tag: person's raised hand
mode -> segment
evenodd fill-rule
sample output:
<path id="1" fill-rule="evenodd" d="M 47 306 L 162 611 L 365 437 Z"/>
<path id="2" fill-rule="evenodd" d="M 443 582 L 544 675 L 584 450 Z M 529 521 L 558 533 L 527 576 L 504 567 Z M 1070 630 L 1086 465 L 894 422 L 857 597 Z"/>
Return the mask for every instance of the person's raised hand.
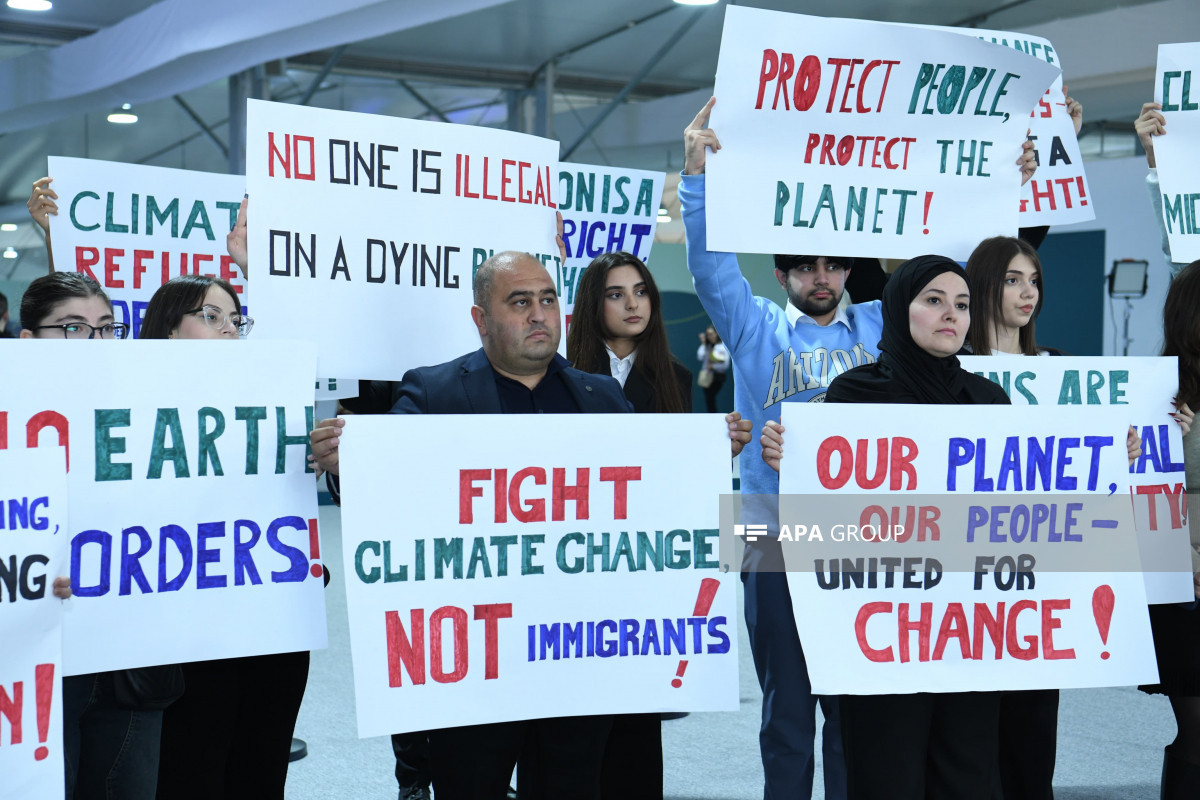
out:
<path id="1" fill-rule="evenodd" d="M 712 96 L 684 131 L 685 149 L 685 163 L 683 172 L 688 175 L 701 174 L 705 172 L 706 149 L 711 149 L 715 152 L 720 150 L 721 146 L 715 134 L 711 129 L 706 127 L 716 98 Z"/>
<path id="2" fill-rule="evenodd" d="M 243 278 L 247 277 L 248 252 L 247 247 L 247 218 L 248 194 L 242 200 L 239 208 L 235 224 L 227 236 L 227 252 L 241 270 Z"/>
<path id="3" fill-rule="evenodd" d="M 1081 131 L 1083 123 L 1083 110 L 1082 105 L 1068 94 L 1068 88 L 1065 82 L 1062 89 L 1068 114 L 1071 118 L 1077 137 Z"/>
<path id="4" fill-rule="evenodd" d="M 1022 144 L 1022 151 L 1021 155 L 1016 162 L 1019 165 L 1021 174 L 1021 186 L 1025 185 L 1033 176 L 1038 166 L 1034 149 L 1034 142 L 1027 138 Z"/>
<path id="5" fill-rule="evenodd" d="M 783 439 L 784 427 L 779 423 L 768 420 L 764 425 L 760 439 L 762 450 L 762 460 L 775 471 L 779 473 L 780 461 L 783 455 Z"/>
<path id="6" fill-rule="evenodd" d="M 61 599 L 69 599 L 72 595 L 72 590 L 70 578 L 66 576 L 55 577 L 52 586 L 52 591 L 54 596 Z"/>
<path id="7" fill-rule="evenodd" d="M 309 434 L 311 454 L 308 458 L 309 462 L 315 466 L 318 479 L 322 471 L 327 471 L 335 475 L 339 475 L 339 452 L 340 436 L 346 420 L 340 418 L 320 420 Z"/>
<path id="8" fill-rule="evenodd" d="M 1147 162 L 1150 168 L 1156 168 L 1153 137 L 1165 135 L 1165 118 L 1161 112 L 1161 104 L 1154 102 L 1143 103 L 1141 113 L 1134 123 L 1134 129 L 1146 154 Z"/>
<path id="9" fill-rule="evenodd" d="M 560 259 L 560 263 L 565 264 L 567 257 L 565 242 L 563 237 L 564 227 L 563 217 L 561 211 L 556 211 L 556 242 L 558 249 Z"/>
<path id="10" fill-rule="evenodd" d="M 1177 403 L 1177 399 L 1173 398 L 1173 404 L 1176 408 L 1176 412 L 1169 415 L 1173 418 L 1180 424 L 1183 437 L 1189 434 L 1194 418 L 1194 413 L 1186 402 L 1181 405 Z"/>
<path id="11" fill-rule="evenodd" d="M 1127 437 L 1127 448 L 1128 462 L 1130 466 L 1142 455 L 1141 440 L 1135 427 L 1131 425 L 1128 430 Z"/>
<path id="12" fill-rule="evenodd" d="M 53 178 L 49 177 L 44 177 L 37 180 L 33 183 L 31 195 L 27 202 L 27 206 L 30 216 L 43 230 L 45 234 L 49 236 L 49 224 L 48 215 L 58 215 L 58 207 L 56 203 L 58 196 L 51 186 Z"/>
<path id="13" fill-rule="evenodd" d="M 725 416 L 728 426 L 731 445 L 732 457 L 737 457 L 745 446 L 750 442 L 753 431 L 753 421 L 742 419 L 739 412 L 733 412 Z"/>

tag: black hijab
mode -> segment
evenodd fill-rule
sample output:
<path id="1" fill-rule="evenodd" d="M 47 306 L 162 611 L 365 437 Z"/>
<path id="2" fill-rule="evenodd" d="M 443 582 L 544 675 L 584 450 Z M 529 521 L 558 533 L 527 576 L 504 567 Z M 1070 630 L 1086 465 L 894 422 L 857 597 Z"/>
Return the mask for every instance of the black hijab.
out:
<path id="1" fill-rule="evenodd" d="M 899 267 L 884 286 L 882 302 L 883 327 L 880 343 L 881 354 L 877 362 L 850 370 L 832 381 L 826 398 L 828 402 L 959 404 L 990 403 L 1008 403 L 1003 390 L 991 382 L 963 370 L 956 356 L 937 357 L 923 350 L 913 339 L 910 332 L 909 305 L 930 282 L 943 273 L 952 272 L 967 282 L 966 272 L 955 262 L 942 256 L 928 255 L 909 260 Z"/>

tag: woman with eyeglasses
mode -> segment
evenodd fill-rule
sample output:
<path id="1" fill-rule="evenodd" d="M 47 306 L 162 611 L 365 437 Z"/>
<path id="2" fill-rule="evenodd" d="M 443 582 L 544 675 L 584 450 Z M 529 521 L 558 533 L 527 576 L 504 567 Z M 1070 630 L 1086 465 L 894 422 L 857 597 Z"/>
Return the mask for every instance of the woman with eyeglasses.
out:
<path id="1" fill-rule="evenodd" d="M 155 797 L 162 718 L 161 704 L 151 708 L 130 695 L 160 668 L 148 668 L 71 676 L 63 679 L 63 712 L 65 779 L 65 797 L 69 800 L 118 797 L 133 800 L 150 800 Z M 81 273 L 55 272 L 32 281 L 21 302 L 22 339 L 124 339 L 129 333 L 126 325 L 115 322 L 110 300 L 96 281 Z M 69 579 L 55 579 L 55 596 L 70 597 Z"/>
<path id="2" fill-rule="evenodd" d="M 309 652 L 301 652 L 193 662 L 180 665 L 184 681 L 184 695 L 164 711 L 157 797 L 167 800 L 242 798 L 283 800 L 293 732 L 308 678 Z M 148 305 L 140 331 L 140 339 L 210 339 L 234 341 L 249 334 L 254 321 L 240 312 L 240 299 L 230 283 L 200 274 L 173 278 L 158 289 Z"/>

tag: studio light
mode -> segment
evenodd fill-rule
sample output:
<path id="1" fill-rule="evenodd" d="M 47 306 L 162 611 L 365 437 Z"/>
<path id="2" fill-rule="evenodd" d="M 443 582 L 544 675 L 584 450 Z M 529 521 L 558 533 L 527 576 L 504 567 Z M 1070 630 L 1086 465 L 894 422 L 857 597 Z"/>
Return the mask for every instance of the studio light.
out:
<path id="1" fill-rule="evenodd" d="M 131 105 L 125 102 L 119 109 L 114 111 L 107 116 L 107 121 L 114 124 L 132 124 L 138 122 L 138 116 L 131 111 Z"/>

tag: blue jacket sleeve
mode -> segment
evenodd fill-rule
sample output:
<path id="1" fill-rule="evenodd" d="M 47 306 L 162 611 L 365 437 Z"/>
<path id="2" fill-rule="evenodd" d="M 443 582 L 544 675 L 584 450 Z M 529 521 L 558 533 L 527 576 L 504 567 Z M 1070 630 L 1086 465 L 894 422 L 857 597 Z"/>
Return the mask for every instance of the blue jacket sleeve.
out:
<path id="1" fill-rule="evenodd" d="M 731 253 L 713 252 L 707 249 L 705 209 L 705 180 L 703 175 L 683 175 L 678 190 L 686 234 L 687 262 L 699 300 L 712 320 L 715 328 L 730 349 L 735 353 L 748 344 L 747 338 L 752 330 L 760 330 L 761 326 L 754 324 L 762 316 L 750 286 L 742 274 L 735 255 Z"/>

